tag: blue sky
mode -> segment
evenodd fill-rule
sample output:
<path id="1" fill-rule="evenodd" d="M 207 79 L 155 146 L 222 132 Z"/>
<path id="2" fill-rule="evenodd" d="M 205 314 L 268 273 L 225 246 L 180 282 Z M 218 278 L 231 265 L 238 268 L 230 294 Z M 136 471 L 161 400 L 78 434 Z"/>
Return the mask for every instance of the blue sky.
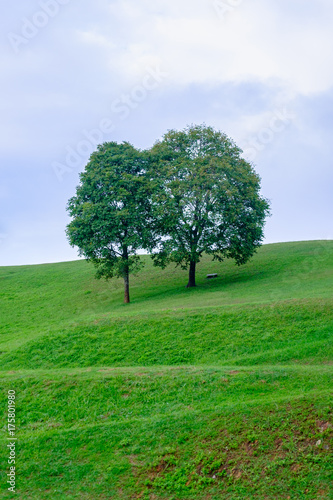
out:
<path id="1" fill-rule="evenodd" d="M 331 0 L 161 0 L 93 0 L 17 0 L 3 6 L 1 19 L 0 132 L 1 175 L 0 194 L 0 265 L 15 265 L 72 260 L 77 258 L 77 251 L 69 246 L 64 233 L 68 219 L 65 208 L 68 199 L 75 193 L 78 177 L 97 143 L 111 140 L 128 141 L 141 148 L 149 147 L 170 128 L 180 129 L 191 123 L 205 123 L 225 132 L 244 150 L 244 156 L 254 164 L 262 179 L 262 192 L 272 203 L 272 215 L 267 222 L 265 242 L 323 239 L 333 239 L 332 217 L 333 151 L 333 93 L 332 34 L 333 6 Z"/>

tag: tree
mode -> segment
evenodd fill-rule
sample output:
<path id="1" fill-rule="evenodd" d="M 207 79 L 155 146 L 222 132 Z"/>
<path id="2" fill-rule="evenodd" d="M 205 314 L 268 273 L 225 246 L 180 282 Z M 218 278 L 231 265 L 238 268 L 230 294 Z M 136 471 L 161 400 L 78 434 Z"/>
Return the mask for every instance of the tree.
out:
<path id="1" fill-rule="evenodd" d="M 99 145 L 97 151 L 92 154 L 84 172 L 80 176 L 80 183 L 76 190 L 76 195 L 69 200 L 67 210 L 73 219 L 67 226 L 67 234 L 70 244 L 79 248 L 79 254 L 94 264 L 97 270 L 96 277 L 109 279 L 115 276 L 124 278 L 124 302 L 129 304 L 129 274 L 139 269 L 141 265 L 140 257 L 136 254 L 140 248 L 144 248 L 149 239 L 149 233 L 146 226 L 149 221 L 149 205 L 145 172 L 146 159 L 144 153 L 135 149 L 132 145 L 126 142 L 121 144 L 110 142 Z"/>
<path id="2" fill-rule="evenodd" d="M 189 269 L 188 287 L 194 287 L 196 267 L 203 253 L 211 254 L 213 258 L 221 261 L 227 258 L 234 258 L 238 265 L 245 264 L 254 253 L 262 241 L 264 221 L 269 212 L 268 202 L 260 196 L 260 179 L 250 164 L 241 157 L 242 151 L 224 134 L 208 126 L 189 126 L 183 131 L 172 130 L 165 134 L 162 140 L 156 143 L 150 151 L 151 175 L 159 179 L 159 187 L 155 192 L 152 199 L 156 225 L 162 237 L 157 250 L 153 256 L 154 264 L 164 267 L 170 260 L 185 269 Z"/>

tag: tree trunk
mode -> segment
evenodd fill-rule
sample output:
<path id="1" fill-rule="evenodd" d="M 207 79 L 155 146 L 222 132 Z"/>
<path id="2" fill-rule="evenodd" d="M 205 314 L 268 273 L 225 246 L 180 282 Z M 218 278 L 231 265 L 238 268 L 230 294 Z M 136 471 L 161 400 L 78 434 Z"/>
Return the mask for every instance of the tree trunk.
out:
<path id="1" fill-rule="evenodd" d="M 196 261 L 192 261 L 190 262 L 189 275 L 189 280 L 187 286 L 188 287 L 194 287 L 196 286 L 195 281 Z"/>
<path id="2" fill-rule="evenodd" d="M 130 303 L 129 288 L 129 276 L 128 255 L 128 249 L 127 245 L 123 245 L 123 252 L 122 256 L 124 263 L 123 273 L 124 285 L 124 303 Z"/>
<path id="3" fill-rule="evenodd" d="M 129 288 L 129 273 L 127 268 L 124 273 L 124 303 L 130 303 Z"/>

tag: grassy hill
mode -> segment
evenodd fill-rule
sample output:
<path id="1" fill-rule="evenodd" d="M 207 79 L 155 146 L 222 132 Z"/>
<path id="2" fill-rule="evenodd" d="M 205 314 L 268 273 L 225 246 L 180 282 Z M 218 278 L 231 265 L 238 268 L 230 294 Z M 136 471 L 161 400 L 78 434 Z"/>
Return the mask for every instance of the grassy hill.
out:
<path id="1" fill-rule="evenodd" d="M 8 390 L 15 389 L 17 396 L 17 486 L 20 499 L 212 499 L 298 499 L 333 498 L 332 436 L 333 432 L 332 400 L 333 318 L 333 241 L 311 241 L 263 246 L 251 262 L 239 268 L 229 261 L 221 264 L 206 258 L 198 265 L 197 289 L 186 289 L 187 273 L 172 266 L 163 271 L 154 267 L 148 257 L 144 269 L 131 280 L 131 305 L 122 305 L 123 285 L 121 280 L 106 282 L 94 280 L 94 269 L 83 261 L 54 264 L 0 268 L 1 291 L 0 384 L 4 402 L 2 414 L 0 496 L 11 498 L 6 489 L 6 401 Z M 207 281 L 206 274 L 217 272 L 219 278 Z"/>

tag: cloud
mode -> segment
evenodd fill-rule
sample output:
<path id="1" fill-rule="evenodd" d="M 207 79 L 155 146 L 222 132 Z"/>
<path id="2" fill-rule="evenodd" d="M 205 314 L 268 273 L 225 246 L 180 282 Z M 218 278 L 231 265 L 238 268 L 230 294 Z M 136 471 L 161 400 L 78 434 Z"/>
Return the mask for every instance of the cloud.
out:
<path id="1" fill-rule="evenodd" d="M 230 81 L 277 81 L 289 88 L 290 92 L 307 94 L 324 91 L 333 85 L 333 67 L 329 64 L 333 35 L 331 28 L 332 8 L 326 0 L 318 0 L 315 11 L 305 1 L 302 5 L 297 1 L 284 2 L 257 0 L 240 2 L 222 19 L 218 16 L 213 2 L 167 2 L 161 1 L 156 3 L 128 1 L 114 2 L 110 8 L 113 22 L 121 23 L 124 35 L 119 40 L 118 31 L 114 32 L 111 27 L 108 34 L 102 27 L 104 46 L 117 44 L 117 53 L 113 54 L 112 64 L 115 71 L 121 71 L 131 82 L 147 64 L 158 63 L 169 71 L 172 83 L 187 85 L 191 83 L 222 83 Z M 127 40 L 121 44 L 122 38 Z"/>

